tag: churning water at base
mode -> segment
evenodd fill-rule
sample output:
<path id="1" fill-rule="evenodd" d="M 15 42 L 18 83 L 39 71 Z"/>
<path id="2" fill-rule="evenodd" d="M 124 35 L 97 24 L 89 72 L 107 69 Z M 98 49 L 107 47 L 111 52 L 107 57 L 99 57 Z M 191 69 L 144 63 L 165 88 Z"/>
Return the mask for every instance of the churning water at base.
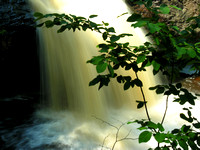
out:
<path id="1" fill-rule="evenodd" d="M 141 94 L 138 89 L 123 91 L 123 87 L 114 81 L 107 87 L 103 87 L 99 92 L 97 86 L 93 87 L 88 86 L 89 82 L 97 75 L 94 65 L 86 64 L 86 61 L 97 54 L 97 50 L 96 45 L 102 41 L 100 35 L 90 32 L 75 32 L 67 31 L 61 34 L 57 34 L 55 29 L 49 29 L 41 28 L 39 32 L 41 60 L 42 78 L 44 97 L 45 104 L 47 100 L 47 109 L 42 109 L 37 111 L 32 119 L 32 124 L 17 127 L 11 133 L 5 134 L 4 139 L 9 143 L 16 146 L 17 150 L 91 150 L 102 150 L 111 149 L 116 139 L 117 128 L 122 127 L 119 131 L 118 140 L 121 140 L 115 145 L 115 150 L 136 150 L 147 149 L 150 145 L 154 146 L 154 140 L 146 144 L 139 145 L 137 139 L 139 133 L 135 129 L 138 125 L 127 125 L 126 122 L 132 120 L 146 118 L 143 110 L 136 110 L 136 105 L 135 100 L 141 100 Z M 30 0 L 30 4 L 33 6 L 34 10 L 44 13 L 63 12 L 87 17 L 92 14 L 98 14 L 99 21 L 109 22 L 111 26 L 115 27 L 118 33 L 133 33 L 135 37 L 124 39 L 130 41 L 131 45 L 138 45 L 142 44 L 147 40 L 143 32 L 140 28 L 133 31 L 125 21 L 124 17 L 116 18 L 127 10 L 126 6 L 122 0 L 103 0 L 99 1 L 95 0 Z M 146 95 L 149 99 L 148 103 L 152 117 L 159 121 L 164 112 L 164 104 L 154 105 L 156 101 L 154 94 L 148 91 L 148 87 L 155 85 L 153 76 L 148 73 L 138 75 L 145 84 L 145 91 Z M 174 115 L 169 118 L 176 121 L 166 120 L 169 129 L 171 125 L 177 124 L 177 117 L 173 119 Z M 20 134 L 20 138 L 17 138 L 16 134 Z M 120 73 L 125 74 L 125 72 L 120 71 Z M 128 72 L 132 75 L 134 73 Z"/>
<path id="2" fill-rule="evenodd" d="M 44 109 L 36 112 L 32 119 L 32 123 L 18 126 L 13 130 L 6 133 L 1 137 L 7 143 L 7 147 L 14 146 L 16 150 L 110 150 L 115 142 L 117 130 L 112 126 L 119 127 L 124 124 L 119 131 L 118 140 L 126 138 L 128 139 L 120 141 L 115 145 L 115 150 L 136 150 L 147 149 L 150 147 L 155 147 L 156 145 L 155 141 L 152 140 L 146 144 L 138 144 L 137 138 L 140 132 L 136 128 L 140 126 L 136 125 L 127 125 L 126 122 L 129 121 L 142 118 L 146 118 L 145 117 L 142 111 L 137 110 L 135 111 L 122 108 L 115 110 L 109 111 L 108 114 L 107 119 L 98 118 L 97 116 L 91 116 L 91 120 L 87 120 L 79 118 L 72 113 L 68 111 L 55 111 Z M 182 110 L 177 103 L 177 105 L 173 103 L 174 107 L 172 107 L 169 111 L 167 119 L 165 121 L 165 126 L 167 130 L 169 130 L 175 127 L 180 127 L 180 124 L 183 123 L 178 116 L 176 110 Z M 163 113 L 161 110 L 165 111 L 164 110 L 164 105 L 162 104 L 152 107 L 152 117 L 154 121 L 159 121 Z M 198 108 L 196 108 L 195 112 L 198 112 Z"/>

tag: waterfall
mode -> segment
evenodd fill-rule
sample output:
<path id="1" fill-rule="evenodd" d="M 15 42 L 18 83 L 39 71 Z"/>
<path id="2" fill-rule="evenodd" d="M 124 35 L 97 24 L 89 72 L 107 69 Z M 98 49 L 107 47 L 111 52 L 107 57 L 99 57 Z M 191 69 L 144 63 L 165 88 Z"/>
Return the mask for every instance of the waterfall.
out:
<path id="1" fill-rule="evenodd" d="M 40 48 L 41 64 L 43 79 L 43 90 L 46 95 L 44 99 L 49 102 L 50 107 L 57 110 L 66 109 L 86 115 L 92 115 L 105 116 L 110 108 L 117 107 L 130 106 L 134 109 L 136 100 L 142 100 L 141 94 L 138 89 L 131 89 L 127 91 L 123 91 L 123 87 L 114 81 L 111 81 L 111 84 L 107 87 L 103 87 L 100 91 L 96 86 L 92 87 L 88 87 L 89 83 L 97 74 L 94 66 L 85 63 L 88 60 L 98 54 L 97 51 L 96 45 L 103 42 L 99 34 L 88 31 L 84 32 L 80 31 L 75 32 L 69 31 L 59 34 L 56 32 L 56 28 L 48 29 L 43 28 L 39 30 L 40 38 Z M 134 37 L 124 40 L 129 40 L 132 44 L 137 45 L 143 44 L 147 40 L 144 35 L 143 31 L 140 29 L 133 30 L 128 23 L 127 24 L 124 17 L 116 18 L 127 10 L 125 3 L 120 0 L 116 1 L 112 0 L 106 1 L 99 1 L 95 2 L 90 0 L 83 1 L 73 0 L 73 2 L 68 0 L 38 0 L 40 1 L 32 0 L 31 2 L 35 10 L 44 13 L 60 12 L 69 14 L 73 14 L 87 17 L 92 14 L 98 14 L 99 16 L 96 21 L 102 21 L 109 22 L 111 26 L 115 26 L 117 33 L 133 33 Z M 150 85 L 154 84 L 154 80 L 152 76 L 148 74 L 141 74 L 140 77 L 145 84 L 147 89 Z M 128 73 L 133 77 L 133 71 Z M 146 89 L 146 95 L 151 93 Z M 150 95 L 151 99 L 154 100 L 153 94 Z M 122 74 L 126 74 L 126 72 L 121 72 Z"/>
<path id="2" fill-rule="evenodd" d="M 48 29 L 44 27 L 38 30 L 40 61 L 41 65 L 42 87 L 42 91 L 44 94 L 42 102 L 45 103 L 47 110 L 41 110 L 36 113 L 37 117 L 50 121 L 40 124 L 28 129 L 24 136 L 31 138 L 26 143 L 27 147 L 41 147 L 45 145 L 56 145 L 65 149 L 71 148 L 75 150 L 86 149 L 94 150 L 108 147 L 112 147 L 115 138 L 116 130 L 107 124 L 101 124 L 102 120 L 112 122 L 113 125 L 120 126 L 122 122 L 132 119 L 137 119 L 139 116 L 145 118 L 143 110 L 136 110 L 136 100 L 142 100 L 142 96 L 138 88 L 131 89 L 126 91 L 123 90 L 123 86 L 113 79 L 108 87 L 104 87 L 98 91 L 98 86 L 89 87 L 89 82 L 97 76 L 95 66 L 86 63 L 86 61 L 99 54 L 96 45 L 103 42 L 100 34 L 89 31 L 78 31 L 74 32 L 70 31 L 66 31 L 60 34 L 56 32 L 57 28 Z M 102 1 L 88 0 L 29 0 L 30 4 L 35 12 L 40 12 L 45 14 L 54 12 L 70 14 L 87 17 L 92 14 L 96 14 L 99 16 L 93 21 L 101 23 L 101 21 L 107 22 L 116 29 L 117 34 L 124 33 L 131 33 L 135 36 L 123 39 L 125 43 L 127 41 L 132 45 L 140 45 L 147 41 L 145 34 L 141 29 L 133 29 L 126 21 L 127 16 L 116 17 L 128 11 L 127 7 L 123 0 L 100 0 Z M 155 86 L 155 79 L 152 74 L 150 69 L 145 73 L 140 73 L 139 77 L 144 83 L 144 91 L 148 101 L 148 106 L 153 106 L 155 99 L 155 95 L 148 90 L 149 86 Z M 121 142 L 117 143 L 116 149 L 132 149 L 133 145 L 136 148 L 137 141 L 129 141 L 131 144 Z M 126 128 L 120 130 L 119 137 L 126 135 L 132 127 L 131 124 L 128 129 Z M 134 72 L 118 70 L 120 74 L 133 76 Z M 139 132 L 135 131 L 129 136 L 137 137 Z M 108 133 L 112 135 L 106 137 Z M 105 141 L 103 145 L 100 144 Z"/>
<path id="3" fill-rule="evenodd" d="M 157 147 L 157 143 L 153 137 L 148 143 L 142 144 L 138 144 L 138 137 L 141 132 L 137 129 L 139 124 L 127 124 L 128 121 L 138 120 L 147 118 L 143 109 L 136 109 L 136 100 L 142 100 L 140 89 L 136 88 L 124 91 L 122 86 L 113 79 L 108 87 L 103 87 L 100 91 L 97 86 L 89 87 L 89 82 L 97 76 L 96 70 L 95 66 L 86 63 L 86 61 L 97 55 L 98 51 L 97 44 L 104 42 L 100 34 L 90 31 L 85 32 L 81 31 L 71 32 L 73 31 L 66 31 L 60 34 L 56 33 L 57 27 L 49 29 L 43 27 L 38 29 L 38 46 L 40 55 L 41 73 L 41 81 L 42 93 L 41 104 L 31 117 L 22 124 L 11 129 L 9 124 L 6 130 L 1 131 L 0 141 L 6 149 L 27 150 L 107 150 L 112 148 L 116 142 L 114 150 L 140 150 Z M 128 42 L 132 45 L 139 45 L 149 40 L 145 36 L 144 30 L 138 29 L 133 29 L 126 21 L 127 16 L 116 17 L 129 10 L 123 0 L 28 0 L 34 12 L 49 13 L 64 13 L 87 17 L 94 13 L 99 16 L 92 21 L 99 23 L 102 21 L 107 22 L 114 27 L 118 34 L 123 33 L 130 33 L 135 36 L 123 39 L 122 42 Z M 148 102 L 148 108 L 153 122 L 160 122 L 165 110 L 166 101 L 166 97 L 159 97 L 155 95 L 148 90 L 149 86 L 153 86 L 160 83 L 160 78 L 152 76 L 152 69 L 150 68 L 144 73 L 140 73 L 139 78 L 144 82 L 144 92 Z M 164 123 L 165 131 L 168 132 L 175 128 L 180 128 L 183 124 L 183 120 L 180 119 L 179 113 L 183 112 L 181 106 L 177 103 L 173 103 L 173 97 L 170 96 L 169 99 L 167 116 Z M 194 89 L 199 90 L 199 83 L 191 78 L 184 82 L 188 89 Z M 123 71 L 121 68 L 117 73 L 134 77 L 131 71 Z M 200 104 L 198 101 L 193 111 L 198 120 L 199 108 Z M 4 119 L 0 123 L 4 125 Z M 187 104 L 182 107 L 188 107 Z M 16 105 L 16 111 L 19 109 Z M 6 118 L 10 121 L 10 118 Z"/>

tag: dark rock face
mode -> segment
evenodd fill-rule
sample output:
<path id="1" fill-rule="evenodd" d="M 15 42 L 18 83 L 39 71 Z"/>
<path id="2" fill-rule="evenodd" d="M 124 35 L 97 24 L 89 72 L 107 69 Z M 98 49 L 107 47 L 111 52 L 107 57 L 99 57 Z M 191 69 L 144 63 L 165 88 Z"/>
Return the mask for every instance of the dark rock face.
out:
<path id="1" fill-rule="evenodd" d="M 25 0 L 2 0 L 4 1 L 0 2 L 0 12 L 1 16 L 0 19 L 0 23 L 1 29 L 3 25 L 3 27 L 24 25 L 29 26 L 35 25 L 34 24 L 33 17 L 30 12 L 30 10 Z"/>
<path id="2" fill-rule="evenodd" d="M 0 96 L 5 96 L 19 94 L 25 92 L 30 92 L 35 91 L 39 89 L 39 66 L 36 45 L 36 33 L 34 20 L 30 9 L 27 4 L 26 0 L 1 0 L 0 3 L 0 73 Z"/>
<path id="3" fill-rule="evenodd" d="M 39 65 L 36 42 L 36 32 L 34 19 L 31 12 L 30 8 L 25 0 L 0 0 L 0 130 L 0 145 L 2 150 L 10 150 L 15 148 L 16 143 L 12 145 L 12 141 L 6 142 L 5 135 L 9 135 L 10 132 L 14 130 L 16 126 L 21 126 L 19 125 L 25 124 L 24 126 L 31 124 L 30 119 L 37 103 L 39 99 L 39 83 L 40 79 L 39 74 Z M 12 138 L 21 138 L 21 132 L 16 132 Z"/>

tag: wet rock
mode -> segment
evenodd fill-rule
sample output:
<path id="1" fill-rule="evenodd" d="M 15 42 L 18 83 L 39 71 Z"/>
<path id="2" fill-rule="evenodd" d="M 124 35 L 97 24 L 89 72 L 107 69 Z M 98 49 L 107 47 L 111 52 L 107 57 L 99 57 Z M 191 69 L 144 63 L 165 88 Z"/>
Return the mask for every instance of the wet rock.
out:
<path id="1" fill-rule="evenodd" d="M 1 0 L 0 3 L 0 72 L 1 70 L 0 79 L 0 90 L 1 92 L 0 97 L 10 96 L 12 95 L 21 94 L 25 92 L 30 92 L 34 91 L 39 90 L 39 65 L 37 48 L 36 43 L 36 32 L 34 18 L 26 0 Z"/>
<path id="2" fill-rule="evenodd" d="M 186 78 L 180 82 L 182 83 L 182 84 L 184 88 L 188 89 L 189 91 L 199 95 L 200 97 L 200 89 L 199 91 L 200 87 L 200 76 L 194 76 Z"/>
<path id="3" fill-rule="evenodd" d="M 34 24 L 33 17 L 31 13 L 31 9 L 28 6 L 28 5 L 25 0 L 5 0 L 0 2 L 0 15 L 1 13 L 0 22 L 0 27 L 2 28 L 6 28 L 10 26 L 18 26 L 22 25 L 33 26 Z"/>

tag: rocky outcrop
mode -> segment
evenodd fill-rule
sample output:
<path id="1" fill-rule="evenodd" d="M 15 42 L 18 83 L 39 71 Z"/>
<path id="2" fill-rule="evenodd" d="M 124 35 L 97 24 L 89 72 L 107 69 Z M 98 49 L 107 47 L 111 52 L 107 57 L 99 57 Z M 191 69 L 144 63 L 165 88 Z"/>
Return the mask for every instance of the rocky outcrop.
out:
<path id="1" fill-rule="evenodd" d="M 0 2 L 0 15 L 1 13 L 0 21 L 0 25 L 1 29 L 3 27 L 5 28 L 11 26 L 20 26 L 24 25 L 29 26 L 33 26 L 34 24 L 33 17 L 27 4 L 25 0 L 4 0 Z"/>
<path id="2" fill-rule="evenodd" d="M 175 26 L 176 24 L 182 31 L 187 25 L 188 27 L 188 23 L 186 20 L 191 17 L 200 15 L 200 0 L 153 0 L 153 6 L 159 6 L 163 4 L 169 5 L 173 5 L 182 9 L 183 10 L 178 10 L 174 8 L 171 8 L 170 14 L 160 16 L 162 17 L 162 21 L 169 22 L 175 22 Z M 145 15 L 150 15 L 150 12 L 147 11 L 144 7 L 145 6 L 131 5 L 131 0 L 126 0 L 127 2 L 130 6 L 133 11 L 139 11 L 143 13 L 145 13 Z"/>
<path id="3" fill-rule="evenodd" d="M 169 15 L 165 15 L 162 17 L 164 17 L 166 21 L 170 21 L 175 22 L 176 25 L 181 29 L 183 29 L 188 26 L 189 23 L 187 21 L 188 18 L 200 15 L 200 0 L 162 0 L 158 2 L 153 5 L 159 5 L 163 4 L 172 5 L 176 6 L 182 9 L 183 10 L 178 10 L 174 8 L 171 8 L 171 11 Z"/>
<path id="4" fill-rule="evenodd" d="M 30 92 L 39 88 L 39 67 L 36 45 L 36 32 L 34 19 L 26 1 L 27 0 L 1 0 L 0 3 L 0 68 L 1 72 L 0 77 L 0 96 L 14 95 L 25 92 Z"/>

